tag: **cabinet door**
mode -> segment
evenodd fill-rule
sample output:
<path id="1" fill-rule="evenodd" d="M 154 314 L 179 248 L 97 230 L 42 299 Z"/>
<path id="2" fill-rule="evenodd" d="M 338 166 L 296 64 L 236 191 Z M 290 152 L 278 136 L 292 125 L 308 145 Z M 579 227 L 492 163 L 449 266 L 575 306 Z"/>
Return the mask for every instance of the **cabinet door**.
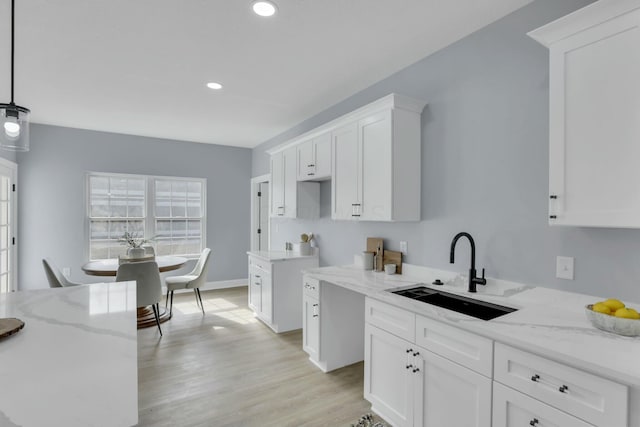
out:
<path id="1" fill-rule="evenodd" d="M 413 363 L 412 374 L 415 370 L 415 425 L 427 427 L 452 426 L 479 427 L 491 427 L 492 383 L 491 379 L 437 355 L 422 348 L 417 348 Z"/>
<path id="2" fill-rule="evenodd" d="M 314 154 L 314 144 L 312 140 L 302 143 L 297 146 L 297 180 L 302 181 L 313 179 L 315 174 L 314 165 L 315 165 Z"/>
<path id="3" fill-rule="evenodd" d="M 365 384 L 364 396 L 372 405 L 372 409 L 395 426 L 414 426 L 414 408 L 413 383 L 416 375 L 412 372 L 412 351 L 414 346 L 408 342 L 396 336 L 381 330 L 367 323 L 365 327 Z"/>
<path id="4" fill-rule="evenodd" d="M 545 404 L 524 394 L 502 385 L 494 381 L 493 386 L 493 427 L 519 427 L 523 426 L 546 427 L 592 427 L 594 426 Z"/>
<path id="5" fill-rule="evenodd" d="M 249 305 L 258 315 L 262 310 L 262 297 L 261 299 L 262 291 L 262 276 L 251 272 L 250 276 L 249 289 Z"/>
<path id="6" fill-rule="evenodd" d="M 362 220 L 391 220 L 392 196 L 391 188 L 392 184 L 391 166 L 392 162 L 392 140 L 391 111 L 388 110 L 358 121 L 360 161 L 361 159 L 360 189 L 360 200 L 362 204 Z"/>
<path id="7" fill-rule="evenodd" d="M 318 300 L 307 295 L 303 295 L 303 350 L 309 354 L 311 359 L 315 361 L 319 361 L 319 348 L 320 326 L 320 315 L 319 302 Z"/>
<path id="8" fill-rule="evenodd" d="M 336 130 L 332 134 L 332 219 L 359 219 L 358 174 L 359 157 L 358 152 L 358 127 L 357 123 L 352 123 Z"/>
<path id="9" fill-rule="evenodd" d="M 261 305 L 259 315 L 265 322 L 269 323 L 273 323 L 273 298 L 272 281 L 272 277 L 270 273 L 263 273 L 261 276 L 260 297 Z"/>
<path id="10" fill-rule="evenodd" d="M 326 133 L 314 139 L 314 161 L 315 169 L 314 173 L 316 178 L 326 178 L 331 177 L 331 165 L 332 161 L 331 152 L 331 132 Z"/>
<path id="11" fill-rule="evenodd" d="M 549 224 L 556 225 L 596 226 L 607 227 L 640 227 L 640 170 L 637 160 L 640 156 L 640 85 L 638 79 L 640 71 L 640 9 L 581 31 L 550 46 L 550 177 Z"/>
<path id="12" fill-rule="evenodd" d="M 296 218 L 297 214 L 297 158 L 296 147 L 291 147 L 283 151 L 283 162 L 284 212 L 284 217 L 291 218 Z"/>
<path id="13" fill-rule="evenodd" d="M 283 153 L 277 153 L 271 156 L 271 186 L 270 190 L 271 204 L 271 216 L 284 216 L 284 172 Z"/>

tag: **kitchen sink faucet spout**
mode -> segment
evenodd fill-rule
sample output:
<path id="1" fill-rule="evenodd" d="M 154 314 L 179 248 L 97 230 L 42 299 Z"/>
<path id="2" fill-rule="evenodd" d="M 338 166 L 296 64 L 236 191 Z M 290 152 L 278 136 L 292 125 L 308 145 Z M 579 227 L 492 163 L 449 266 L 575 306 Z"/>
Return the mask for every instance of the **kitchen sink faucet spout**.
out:
<path id="1" fill-rule="evenodd" d="M 475 243 L 472 237 L 469 233 L 465 232 L 459 232 L 453 239 L 451 243 L 450 254 L 450 262 L 452 265 L 455 261 L 455 249 L 457 242 L 461 237 L 465 237 L 469 240 L 471 248 L 471 263 L 469 273 L 469 280 L 468 291 L 472 293 L 477 292 L 476 287 L 477 284 L 486 285 L 485 272 L 483 267 L 482 272 L 482 277 L 480 278 L 476 277 L 475 260 Z"/>

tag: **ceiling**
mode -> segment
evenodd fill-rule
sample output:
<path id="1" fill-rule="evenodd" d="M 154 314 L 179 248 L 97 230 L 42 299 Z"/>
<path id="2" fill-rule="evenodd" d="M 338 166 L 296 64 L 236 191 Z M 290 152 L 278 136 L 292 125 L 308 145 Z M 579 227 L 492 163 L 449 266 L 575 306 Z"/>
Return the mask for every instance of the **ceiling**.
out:
<path id="1" fill-rule="evenodd" d="M 280 12 L 272 18 L 262 18 L 252 13 L 248 0 L 16 0 L 16 103 L 32 109 L 32 122 L 128 134 L 246 147 L 254 147 L 378 81 L 525 5 L 528 0 L 276 0 Z M 10 0 L 0 0 L 0 102 L 9 102 Z M 225 88 L 215 92 L 204 85 L 211 81 L 221 82 Z"/>

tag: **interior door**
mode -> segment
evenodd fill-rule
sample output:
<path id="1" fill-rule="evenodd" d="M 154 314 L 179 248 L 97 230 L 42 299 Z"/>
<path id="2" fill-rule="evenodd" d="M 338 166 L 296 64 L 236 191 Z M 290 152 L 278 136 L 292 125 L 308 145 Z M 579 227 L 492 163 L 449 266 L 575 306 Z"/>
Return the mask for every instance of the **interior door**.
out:
<path id="1" fill-rule="evenodd" d="M 17 290 L 17 255 L 16 244 L 17 219 L 16 210 L 17 206 L 16 199 L 16 191 L 17 164 L 0 158 L 0 293 L 5 293 Z"/>

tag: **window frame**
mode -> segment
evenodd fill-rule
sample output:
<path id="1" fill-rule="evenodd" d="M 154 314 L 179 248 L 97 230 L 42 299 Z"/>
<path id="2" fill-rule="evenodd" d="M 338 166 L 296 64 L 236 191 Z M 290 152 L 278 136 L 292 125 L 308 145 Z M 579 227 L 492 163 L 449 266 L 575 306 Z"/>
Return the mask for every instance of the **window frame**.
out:
<path id="1" fill-rule="evenodd" d="M 97 261 L 98 259 L 91 259 L 91 186 L 90 181 L 92 177 L 143 179 L 145 184 L 145 198 L 143 224 L 144 222 L 145 235 L 144 237 L 148 239 L 157 235 L 155 206 L 156 198 L 155 184 L 157 180 L 179 181 L 192 182 L 198 182 L 202 185 L 201 200 L 201 217 L 200 215 L 201 226 L 200 253 L 206 247 L 207 233 L 206 227 L 207 217 L 207 178 L 133 174 L 100 172 L 88 171 L 85 175 L 85 233 L 84 258 L 90 261 Z M 190 259 L 197 259 L 200 254 L 182 255 L 178 254 L 171 256 L 179 256 Z M 184 216 L 186 217 L 173 217 L 173 219 L 178 219 L 183 218 L 188 221 L 192 217 Z"/>

